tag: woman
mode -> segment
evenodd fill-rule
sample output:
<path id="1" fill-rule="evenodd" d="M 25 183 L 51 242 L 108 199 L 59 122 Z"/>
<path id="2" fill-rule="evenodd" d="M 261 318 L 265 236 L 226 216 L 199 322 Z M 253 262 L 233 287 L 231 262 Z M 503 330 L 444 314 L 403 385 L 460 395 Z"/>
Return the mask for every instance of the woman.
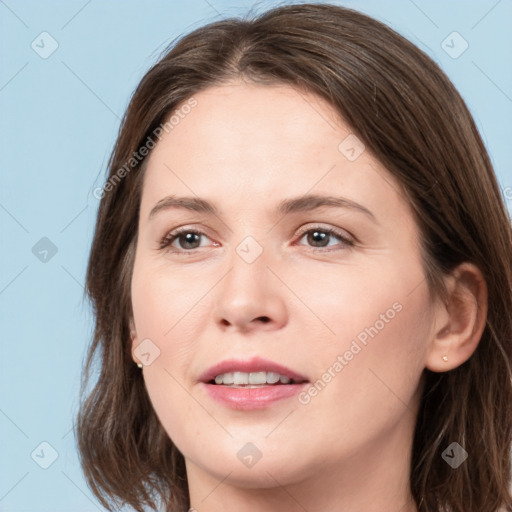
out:
<path id="1" fill-rule="evenodd" d="M 507 212 L 487 153 L 466 105 L 440 68 L 420 50 L 386 26 L 356 11 L 327 4 L 278 7 L 253 20 L 230 19 L 207 25 L 180 39 L 143 78 L 129 106 L 108 167 L 88 269 L 87 290 L 95 308 L 96 328 L 84 375 L 83 400 L 76 427 L 82 463 L 90 487 L 103 504 L 127 503 L 139 511 L 162 504 L 166 511 L 273 510 L 415 511 L 493 512 L 512 509 L 510 490 L 512 311 L 512 234 Z M 99 379 L 87 396 L 85 389 L 95 353 L 100 357 Z"/>

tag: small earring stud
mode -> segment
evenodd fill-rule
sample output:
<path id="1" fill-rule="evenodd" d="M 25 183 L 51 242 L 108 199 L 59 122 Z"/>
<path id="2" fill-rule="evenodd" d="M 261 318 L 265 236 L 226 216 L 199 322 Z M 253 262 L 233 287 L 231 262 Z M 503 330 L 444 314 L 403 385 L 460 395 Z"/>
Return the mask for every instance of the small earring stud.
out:
<path id="1" fill-rule="evenodd" d="M 448 361 L 448 357 L 445 355 L 442 357 L 443 361 L 447 362 Z"/>
<path id="2" fill-rule="evenodd" d="M 142 363 L 137 363 L 137 365 L 140 369 L 141 368 L 143 367 Z"/>

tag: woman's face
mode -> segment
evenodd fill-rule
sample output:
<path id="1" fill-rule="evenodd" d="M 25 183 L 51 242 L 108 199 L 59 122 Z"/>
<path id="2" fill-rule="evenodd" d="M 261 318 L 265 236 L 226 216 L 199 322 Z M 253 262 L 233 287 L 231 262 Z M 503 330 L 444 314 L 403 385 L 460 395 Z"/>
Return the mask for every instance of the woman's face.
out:
<path id="1" fill-rule="evenodd" d="M 321 99 L 284 86 L 247 85 L 239 82 L 204 90 L 178 116 L 150 154 L 143 186 L 132 287 L 135 338 L 133 342 L 134 359 L 144 362 L 144 380 L 154 408 L 162 424 L 187 461 L 187 471 L 201 472 L 251 488 L 296 482 L 325 471 L 342 470 L 344 465 L 355 473 L 373 468 L 368 461 L 392 450 L 399 459 L 410 447 L 420 386 L 433 320 L 427 285 L 421 263 L 418 228 L 395 180 L 335 115 L 331 107 Z M 210 369 L 221 362 L 237 360 L 208 374 L 212 379 L 219 374 L 243 387 L 201 382 Z M 278 383 L 252 388 L 240 384 L 250 377 L 252 383 L 277 380 L 276 374 L 306 383 Z M 181 205 L 171 205 L 169 197 L 189 199 Z M 171 238 L 177 227 L 183 230 L 180 237 Z M 319 205 L 327 197 L 334 198 L 330 205 Z M 267 362 L 250 366 L 257 359 Z"/>

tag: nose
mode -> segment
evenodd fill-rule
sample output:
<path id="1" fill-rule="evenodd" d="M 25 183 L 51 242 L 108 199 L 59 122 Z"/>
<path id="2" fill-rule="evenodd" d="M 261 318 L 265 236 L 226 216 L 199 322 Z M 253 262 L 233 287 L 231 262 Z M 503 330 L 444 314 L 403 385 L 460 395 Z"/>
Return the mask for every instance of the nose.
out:
<path id="1" fill-rule="evenodd" d="M 282 283 L 276 276 L 276 269 L 274 264 L 271 272 L 267 265 L 268 261 L 264 252 L 254 261 L 250 263 L 246 261 L 235 252 L 233 256 L 230 270 L 217 288 L 214 310 L 215 321 L 223 331 L 236 331 L 244 333 L 255 331 L 272 331 L 282 328 L 287 322 L 288 313 L 286 305 L 286 290 Z"/>

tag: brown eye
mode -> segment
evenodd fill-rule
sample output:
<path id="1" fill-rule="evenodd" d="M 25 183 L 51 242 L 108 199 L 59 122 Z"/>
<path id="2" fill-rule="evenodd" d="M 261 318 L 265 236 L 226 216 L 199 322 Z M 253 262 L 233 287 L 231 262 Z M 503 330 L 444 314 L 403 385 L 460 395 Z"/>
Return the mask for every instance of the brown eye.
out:
<path id="1" fill-rule="evenodd" d="M 176 237 L 181 247 L 179 248 L 188 249 L 194 249 L 198 247 L 197 243 L 201 241 L 200 240 L 201 235 L 197 233 L 193 232 L 188 232 L 190 233 L 181 234 Z"/>
<path id="2" fill-rule="evenodd" d="M 201 236 L 206 236 L 202 232 L 190 229 L 184 229 L 176 231 L 170 233 L 163 238 L 160 243 L 160 249 L 164 249 L 170 247 L 177 239 L 179 246 L 172 248 L 177 252 L 183 251 L 185 252 L 194 250 L 200 247 Z"/>
<path id="3" fill-rule="evenodd" d="M 306 239 L 307 244 L 314 248 L 320 249 L 330 247 L 329 242 L 333 239 L 338 239 L 342 244 L 330 244 L 333 246 L 340 245 L 343 247 L 352 246 L 354 243 L 341 233 L 331 228 L 326 228 L 316 227 L 302 232 L 300 240 Z"/>
<path id="4" fill-rule="evenodd" d="M 316 247 L 322 247 L 326 246 L 328 242 L 331 235 L 325 232 L 315 230 L 307 232 L 307 237 L 307 242 Z"/>

